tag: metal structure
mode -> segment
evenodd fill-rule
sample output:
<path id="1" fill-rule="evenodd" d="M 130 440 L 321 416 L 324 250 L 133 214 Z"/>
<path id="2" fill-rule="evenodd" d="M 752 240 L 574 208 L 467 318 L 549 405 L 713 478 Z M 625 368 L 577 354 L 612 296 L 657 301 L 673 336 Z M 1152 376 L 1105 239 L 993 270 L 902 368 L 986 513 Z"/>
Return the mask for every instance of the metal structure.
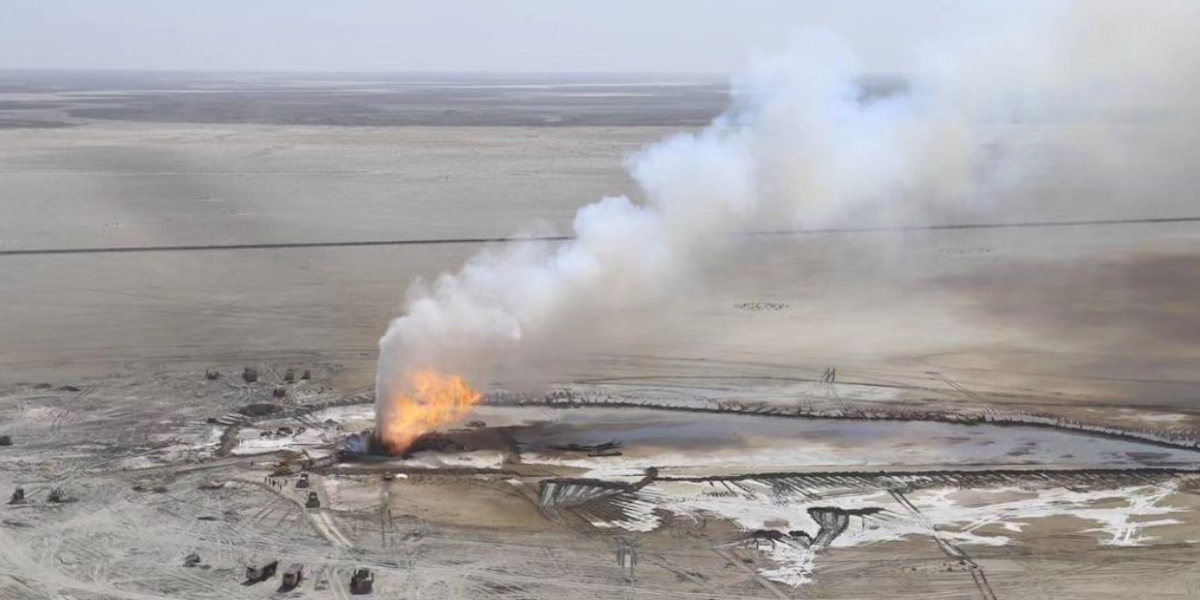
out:
<path id="1" fill-rule="evenodd" d="M 292 588 L 298 585 L 303 580 L 303 565 L 299 563 L 292 563 L 283 574 L 282 579 L 282 585 L 286 588 Z"/>
<path id="2" fill-rule="evenodd" d="M 255 583 L 271 578 L 275 575 L 278 565 L 278 559 L 260 566 L 251 565 L 246 567 L 246 580 Z"/>
<path id="3" fill-rule="evenodd" d="M 374 575 L 366 568 L 359 568 L 353 574 L 350 581 L 350 592 L 357 595 L 370 593 L 373 591 Z"/>

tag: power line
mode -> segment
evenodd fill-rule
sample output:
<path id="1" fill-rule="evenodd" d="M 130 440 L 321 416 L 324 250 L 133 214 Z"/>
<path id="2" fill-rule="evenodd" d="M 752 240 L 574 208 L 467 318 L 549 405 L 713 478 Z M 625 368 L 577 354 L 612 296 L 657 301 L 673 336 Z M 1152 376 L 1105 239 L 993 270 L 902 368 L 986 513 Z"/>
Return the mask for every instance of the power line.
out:
<path id="1" fill-rule="evenodd" d="M 569 241 L 573 236 L 537 236 L 533 237 L 489 237 L 306 242 L 132 246 L 76 248 L 0 249 L 0 256 L 168 252 L 258 250 L 392 246 L 405 246 Z M 858 227 L 788 230 L 768 230 L 747 232 L 741 235 L 752 237 L 798 235 L 838 234 L 958 230 L 1073 227 L 1142 224 L 1155 224 L 1200 222 L 1200 216 L 1182 217 L 1030 222 L 945 224 L 891 227 Z"/>

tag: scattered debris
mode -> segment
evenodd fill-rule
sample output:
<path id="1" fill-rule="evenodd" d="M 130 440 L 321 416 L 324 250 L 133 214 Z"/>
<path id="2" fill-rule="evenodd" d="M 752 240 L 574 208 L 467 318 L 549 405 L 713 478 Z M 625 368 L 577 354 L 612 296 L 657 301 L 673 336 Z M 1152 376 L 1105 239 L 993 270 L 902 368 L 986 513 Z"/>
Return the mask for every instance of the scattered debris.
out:
<path id="1" fill-rule="evenodd" d="M 198 566 L 201 562 L 201 559 L 197 553 L 194 552 L 189 554 L 185 557 L 183 562 L 183 566 L 190 568 Z"/>
<path id="2" fill-rule="evenodd" d="M 217 370 L 213 369 L 209 369 L 205 371 L 205 378 L 208 380 L 215 380 L 219 378 L 220 374 Z"/>
<path id="3" fill-rule="evenodd" d="M 25 502 L 25 490 L 21 487 L 17 487 L 13 492 L 10 499 L 9 504 L 12 505 L 17 504 L 21 504 Z"/>
<path id="4" fill-rule="evenodd" d="M 246 580 L 250 583 L 257 583 L 270 578 L 275 575 L 278 565 L 278 559 L 260 566 L 251 565 L 246 567 Z"/>
<path id="5" fill-rule="evenodd" d="M 276 431 L 276 435 L 283 436 L 288 436 L 293 435 L 294 431 L 291 427 L 287 426 L 279 426 Z"/>
<path id="6" fill-rule="evenodd" d="M 256 369 L 251 367 L 245 367 L 243 374 L 243 379 L 248 383 L 252 383 L 257 382 L 258 378 L 258 373 Z"/>
<path id="7" fill-rule="evenodd" d="M 575 452 L 586 452 L 589 457 L 597 457 L 620 456 L 623 454 L 618 449 L 622 447 L 621 443 L 615 440 L 610 441 L 598 444 L 585 444 L 571 443 L 553 447 L 557 450 Z"/>
<path id="8" fill-rule="evenodd" d="M 369 453 L 373 448 L 373 433 L 367 429 L 361 432 L 349 435 L 343 442 L 338 452 L 339 457 L 348 458 L 360 457 Z"/>
<path id="9" fill-rule="evenodd" d="M 357 595 L 371 593 L 373 588 L 374 576 L 368 568 L 359 568 L 353 574 L 350 581 L 350 593 Z"/>
<path id="10" fill-rule="evenodd" d="M 289 566 L 282 576 L 282 586 L 287 589 L 293 588 L 299 584 L 303 578 L 303 566 L 299 563 L 294 563 Z"/>
<path id="11" fill-rule="evenodd" d="M 485 421 L 479 420 L 473 420 L 466 423 L 466 427 L 471 428 L 485 428 L 487 425 Z"/>
<path id="12" fill-rule="evenodd" d="M 742 310 L 755 312 L 760 311 L 777 311 L 787 309 L 788 305 L 784 303 L 770 302 L 743 302 L 741 303 L 734 304 L 734 307 Z"/>

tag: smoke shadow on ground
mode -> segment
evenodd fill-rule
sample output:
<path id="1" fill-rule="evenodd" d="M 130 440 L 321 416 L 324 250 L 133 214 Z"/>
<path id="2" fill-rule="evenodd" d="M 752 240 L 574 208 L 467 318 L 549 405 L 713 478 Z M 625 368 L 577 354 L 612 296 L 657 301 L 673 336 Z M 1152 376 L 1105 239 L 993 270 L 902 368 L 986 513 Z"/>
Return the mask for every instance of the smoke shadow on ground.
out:
<path id="1" fill-rule="evenodd" d="M 1147 393 L 1177 395 L 1194 398 L 1200 387 L 1194 375 L 1195 360 L 1200 357 L 1200 316 L 1195 299 L 1200 291 L 1200 255 L 1163 252 L 1116 257 L 1090 256 L 1062 260 L 1044 259 L 1016 259 L 981 266 L 971 271 L 939 276 L 938 283 L 965 299 L 968 312 L 994 331 L 1019 331 L 1018 339 L 1025 339 L 1018 348 L 994 348 L 986 353 L 997 369 L 1035 369 L 1062 374 L 1072 373 L 1087 377 L 1130 378 L 1131 393 L 1144 397 Z M 1145 383 L 1173 383 L 1178 385 L 1147 390 Z"/>

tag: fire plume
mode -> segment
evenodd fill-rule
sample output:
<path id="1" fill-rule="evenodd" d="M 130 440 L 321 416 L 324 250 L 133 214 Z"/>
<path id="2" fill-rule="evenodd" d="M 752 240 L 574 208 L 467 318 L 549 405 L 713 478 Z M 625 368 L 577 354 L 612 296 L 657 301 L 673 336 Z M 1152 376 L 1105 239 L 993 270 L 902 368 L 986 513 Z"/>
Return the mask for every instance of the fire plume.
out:
<path id="1" fill-rule="evenodd" d="M 457 421 L 469 414 L 474 407 L 483 401 L 483 396 L 471 387 L 462 376 L 445 374 L 433 369 L 423 369 L 409 375 L 403 390 L 399 391 L 388 398 L 387 418 L 381 419 L 378 425 L 379 440 L 391 454 L 402 454 L 421 436 L 442 426 Z"/>

